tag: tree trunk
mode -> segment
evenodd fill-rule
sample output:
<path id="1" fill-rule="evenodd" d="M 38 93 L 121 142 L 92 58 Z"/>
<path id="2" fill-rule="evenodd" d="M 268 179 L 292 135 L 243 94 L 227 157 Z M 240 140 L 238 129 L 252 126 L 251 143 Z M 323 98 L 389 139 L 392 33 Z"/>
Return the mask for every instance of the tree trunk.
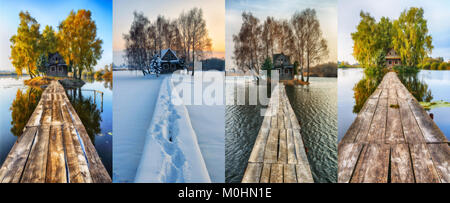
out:
<path id="1" fill-rule="evenodd" d="M 307 75 L 308 73 L 307 78 L 307 82 L 309 82 L 310 72 L 310 64 L 309 53 L 307 56 Z"/>

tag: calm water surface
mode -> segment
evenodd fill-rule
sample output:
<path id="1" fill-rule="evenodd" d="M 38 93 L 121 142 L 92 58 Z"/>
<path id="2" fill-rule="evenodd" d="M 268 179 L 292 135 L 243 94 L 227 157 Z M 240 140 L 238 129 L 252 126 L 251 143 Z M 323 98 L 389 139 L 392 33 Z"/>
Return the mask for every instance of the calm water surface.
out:
<path id="1" fill-rule="evenodd" d="M 82 88 L 65 90 L 72 104 L 80 117 L 88 132 L 104 165 L 110 174 L 112 169 L 112 87 L 109 82 L 102 81 L 86 80 L 86 84 Z M 23 84 L 23 80 L 30 79 L 27 77 L 3 76 L 0 79 L 0 164 L 3 162 L 17 139 L 21 134 L 21 130 L 34 110 L 35 105 L 39 101 L 42 90 L 28 87 Z M 103 92 L 103 100 L 101 95 L 90 90 L 97 90 Z"/>
<path id="2" fill-rule="evenodd" d="M 357 68 L 338 69 L 338 139 L 340 140 L 344 135 L 356 117 L 357 114 L 353 112 L 353 106 L 355 105 L 354 92 L 353 88 L 364 76 L 363 69 Z M 417 75 L 414 81 L 416 84 L 411 86 L 419 86 L 424 87 L 421 95 L 431 94 L 431 98 L 428 96 L 422 96 L 424 100 L 431 99 L 431 101 L 437 101 L 441 100 L 450 102 L 450 71 L 421 70 Z M 434 114 L 434 121 L 449 140 L 450 137 L 450 107 L 441 107 L 427 111 Z M 423 93 L 424 90 L 427 94 Z M 414 95 L 417 97 L 422 97 Z"/>
<path id="3" fill-rule="evenodd" d="M 308 157 L 315 182 L 335 182 L 337 178 L 337 151 L 336 141 L 337 131 L 337 97 L 336 78 L 310 78 L 311 85 L 302 87 L 303 86 L 287 87 L 286 89 L 290 102 L 302 127 L 301 131 L 305 144 L 308 149 Z M 259 105 L 227 105 L 226 110 L 226 134 L 225 138 L 226 144 L 225 150 L 226 156 L 226 182 L 240 182 L 244 173 L 247 163 L 249 157 L 263 119 L 260 112 L 260 109 L 267 106 Z M 245 85 L 241 84 L 240 88 L 244 88 L 248 91 L 250 84 Z"/>

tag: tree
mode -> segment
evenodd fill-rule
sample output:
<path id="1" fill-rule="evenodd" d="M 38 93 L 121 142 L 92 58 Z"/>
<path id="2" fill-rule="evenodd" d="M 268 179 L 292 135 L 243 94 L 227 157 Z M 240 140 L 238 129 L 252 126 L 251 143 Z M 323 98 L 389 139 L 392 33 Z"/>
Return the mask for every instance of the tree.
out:
<path id="1" fill-rule="evenodd" d="M 261 38 L 262 28 L 260 24 L 258 18 L 254 17 L 252 13 L 242 12 L 242 18 L 243 22 L 240 29 L 239 34 L 233 35 L 234 49 L 234 54 L 233 58 L 235 61 L 238 67 L 244 70 L 249 70 L 258 73 L 261 60 L 261 52 L 262 48 L 261 43 Z"/>
<path id="2" fill-rule="evenodd" d="M 192 34 L 191 33 L 192 41 L 191 39 L 192 53 L 192 60 L 193 64 L 195 61 L 195 57 L 201 58 L 203 56 L 204 52 L 211 49 L 211 39 L 209 38 L 208 31 L 206 27 L 206 23 L 203 17 L 203 13 L 202 9 L 196 8 L 194 8 L 189 11 L 189 15 L 192 29 L 191 28 Z M 192 70 L 192 77 L 194 74 L 194 67 Z"/>
<path id="3" fill-rule="evenodd" d="M 22 10 L 19 14 L 20 22 L 19 26 L 17 30 L 17 34 L 13 35 L 10 39 L 11 45 L 11 56 L 12 64 L 15 68 L 18 75 L 22 75 L 22 70 L 25 69 L 31 78 L 35 77 L 37 73 L 36 68 L 36 62 L 39 56 L 39 52 L 37 51 L 39 47 L 40 31 L 39 32 L 40 24 L 27 12 L 22 12 Z"/>
<path id="4" fill-rule="evenodd" d="M 53 53 L 56 52 L 57 48 L 57 38 L 56 33 L 53 29 L 52 27 L 47 25 L 43 31 L 42 35 L 39 41 L 40 52 L 46 56 L 48 56 L 49 53 Z"/>
<path id="5" fill-rule="evenodd" d="M 432 43 L 432 37 L 428 34 L 427 21 L 423 18 L 424 10 L 421 8 L 412 7 L 408 10 L 404 10 L 401 14 L 398 20 L 394 21 L 394 28 L 396 32 L 393 38 L 393 42 L 394 48 L 399 54 L 402 60 L 402 63 L 408 66 L 415 66 L 423 61 L 423 60 L 429 53 L 430 55 L 433 48 Z"/>
<path id="6" fill-rule="evenodd" d="M 156 46 L 157 40 L 155 40 L 153 36 L 157 34 L 152 30 L 149 31 L 148 27 L 151 22 L 141 13 L 134 12 L 134 19 L 128 34 L 123 35 L 126 44 L 125 55 L 127 62 L 130 66 L 136 69 L 141 69 L 145 75 L 146 74 L 145 69 L 149 67 L 149 62 L 150 58 L 153 53 L 148 51 L 149 47 L 154 47 L 153 51 L 156 50 Z M 148 44 L 149 38 L 153 38 L 154 46 L 149 43 Z"/>
<path id="7" fill-rule="evenodd" d="M 307 82 L 309 82 L 310 65 L 315 63 L 319 61 L 328 54 L 328 49 L 326 40 L 323 38 L 321 29 L 320 28 L 320 24 L 317 18 L 315 9 L 305 9 L 305 29 L 306 33 L 305 42 L 305 47 L 306 63 L 308 75 L 307 78 Z"/>
<path id="8" fill-rule="evenodd" d="M 374 18 L 368 13 L 361 11 L 360 14 L 361 20 L 357 27 L 357 31 L 351 34 L 352 38 L 354 42 L 353 49 L 353 55 L 358 62 L 364 67 L 373 66 L 376 60 L 376 53 L 378 48 L 377 46 L 377 42 L 376 38 L 374 34 L 376 31 L 376 22 Z"/>
<path id="9" fill-rule="evenodd" d="M 82 9 L 75 12 L 71 11 L 68 17 L 59 24 L 58 41 L 58 52 L 62 55 L 72 68 L 75 78 L 81 78 L 82 72 L 85 71 L 91 71 L 101 57 L 102 51 L 101 47 L 102 41 L 101 39 L 97 38 L 97 30 L 95 22 L 91 18 L 91 11 Z"/>
<path id="10" fill-rule="evenodd" d="M 261 70 L 266 70 L 267 72 L 267 76 L 270 77 L 271 77 L 271 71 L 273 67 L 272 60 L 270 58 L 266 58 L 264 61 L 263 66 L 262 64 Z"/>
<path id="11" fill-rule="evenodd" d="M 304 81 L 303 73 L 304 61 L 305 39 L 307 35 L 306 36 L 305 18 L 305 14 L 307 14 L 303 11 L 304 12 L 295 12 L 293 16 L 291 18 L 291 23 L 293 27 L 293 32 L 295 39 L 294 43 L 295 53 L 293 56 L 296 61 L 300 67 L 300 68 L 301 81 Z"/>
<path id="12" fill-rule="evenodd" d="M 262 26 L 261 41 L 263 44 L 264 49 L 265 53 L 265 58 L 267 58 L 273 56 L 274 52 L 274 43 L 276 35 L 277 30 L 275 29 L 277 28 L 275 19 L 272 17 L 267 17 Z"/>

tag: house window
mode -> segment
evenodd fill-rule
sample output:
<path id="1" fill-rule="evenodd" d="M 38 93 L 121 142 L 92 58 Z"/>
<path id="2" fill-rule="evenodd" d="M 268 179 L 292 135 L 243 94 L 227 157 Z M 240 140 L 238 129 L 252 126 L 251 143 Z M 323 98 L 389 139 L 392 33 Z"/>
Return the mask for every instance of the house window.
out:
<path id="1" fill-rule="evenodd" d="M 285 73 L 288 73 L 288 69 L 285 69 Z"/>
<path id="2" fill-rule="evenodd" d="M 393 64 L 391 63 L 393 62 L 389 61 L 389 65 Z"/>

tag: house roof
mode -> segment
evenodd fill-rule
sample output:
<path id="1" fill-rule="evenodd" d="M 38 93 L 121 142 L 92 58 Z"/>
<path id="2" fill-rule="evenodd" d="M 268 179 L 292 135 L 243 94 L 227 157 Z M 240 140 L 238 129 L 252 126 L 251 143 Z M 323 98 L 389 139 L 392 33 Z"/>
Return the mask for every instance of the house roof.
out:
<path id="1" fill-rule="evenodd" d="M 388 53 L 387 53 L 385 58 L 388 59 L 401 59 L 400 57 L 394 49 L 390 49 Z"/>
<path id="2" fill-rule="evenodd" d="M 51 65 L 66 65 L 66 62 L 65 62 L 63 57 L 57 52 L 53 53 L 49 53 L 48 56 L 48 64 Z"/>
<path id="3" fill-rule="evenodd" d="M 165 49 L 161 50 L 161 58 L 163 58 L 169 51 L 172 52 L 174 56 L 178 58 L 175 51 L 170 49 L 169 47 L 169 49 Z"/>

